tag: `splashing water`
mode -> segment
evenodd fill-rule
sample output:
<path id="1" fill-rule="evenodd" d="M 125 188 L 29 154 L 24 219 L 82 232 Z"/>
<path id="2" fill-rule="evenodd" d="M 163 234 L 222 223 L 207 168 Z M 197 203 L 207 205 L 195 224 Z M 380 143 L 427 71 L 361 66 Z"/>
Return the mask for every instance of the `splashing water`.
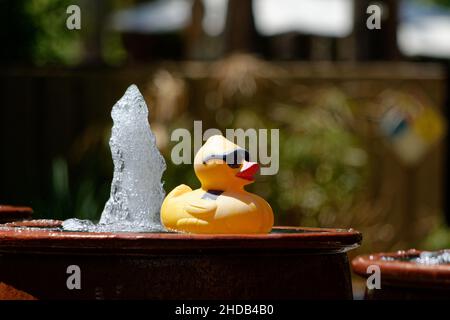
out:
<path id="1" fill-rule="evenodd" d="M 450 251 L 448 250 L 441 250 L 443 251 L 429 252 L 426 251 L 421 253 L 419 257 L 415 259 L 415 262 L 419 264 L 431 265 L 435 265 L 450 264 Z"/>
<path id="2" fill-rule="evenodd" d="M 99 223 L 95 224 L 88 220 L 71 219 L 64 221 L 63 226 L 64 230 L 77 231 L 104 232 L 124 231 L 133 232 L 155 232 L 164 230 L 160 221 L 160 208 L 165 195 L 161 181 L 162 175 L 166 168 L 165 162 L 156 146 L 156 142 L 148 121 L 148 109 L 143 97 L 135 85 L 131 85 L 123 96 L 114 106 L 111 113 L 114 123 L 110 140 L 110 145 L 114 166 L 113 181 L 112 179 L 110 198 L 106 203 Z"/>
<path id="3" fill-rule="evenodd" d="M 450 264 L 450 250 L 441 250 L 439 251 L 425 251 L 421 252 L 418 256 L 410 257 L 391 257 L 393 256 L 386 257 L 382 257 L 382 260 L 389 261 L 399 261 L 412 262 L 423 265 L 443 265 Z"/>

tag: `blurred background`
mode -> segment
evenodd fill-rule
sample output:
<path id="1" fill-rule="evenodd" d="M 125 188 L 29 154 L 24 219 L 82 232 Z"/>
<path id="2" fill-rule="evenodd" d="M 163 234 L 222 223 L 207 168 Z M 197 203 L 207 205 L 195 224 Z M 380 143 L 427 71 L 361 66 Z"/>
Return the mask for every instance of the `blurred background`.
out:
<path id="1" fill-rule="evenodd" d="M 203 128 L 231 128 L 280 129 L 280 170 L 276 176 L 261 176 L 250 189 L 268 199 L 274 210 L 277 225 L 354 228 L 364 233 L 364 243 L 355 253 L 411 248 L 432 249 L 450 247 L 450 207 L 446 193 L 449 186 L 447 129 L 450 87 L 447 80 L 450 67 L 450 0 L 379 0 L 374 3 L 382 9 L 380 29 L 367 29 L 368 8 L 373 2 L 364 0 L 70 0 L 0 0 L 0 203 L 33 206 L 36 217 L 63 219 L 69 218 L 98 219 L 109 194 L 113 168 L 108 143 L 112 123 L 110 110 L 131 83 L 137 83 L 150 108 L 150 120 L 160 148 L 168 164 L 164 177 L 166 193 L 181 183 L 199 186 L 191 165 L 174 165 L 170 159 L 172 130 L 179 128 L 193 129 L 193 120 L 203 120 Z M 70 30 L 66 27 L 67 7 L 74 4 L 81 8 L 81 30 Z"/>

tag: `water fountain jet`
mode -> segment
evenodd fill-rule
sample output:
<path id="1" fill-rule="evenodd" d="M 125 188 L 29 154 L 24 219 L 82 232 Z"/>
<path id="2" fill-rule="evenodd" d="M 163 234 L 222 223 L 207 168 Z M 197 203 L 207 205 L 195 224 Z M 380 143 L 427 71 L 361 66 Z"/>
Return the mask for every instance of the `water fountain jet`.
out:
<path id="1" fill-rule="evenodd" d="M 114 106 L 111 113 L 114 122 L 110 140 L 110 145 L 114 166 L 114 170 L 110 196 L 104 207 L 99 224 L 95 225 L 90 220 L 68 219 L 62 225 L 63 229 L 68 231 L 109 232 L 127 231 L 132 232 L 160 232 L 165 231 L 161 224 L 159 211 L 165 195 L 161 181 L 162 175 L 166 168 L 166 164 L 157 147 L 155 138 L 148 122 L 148 109 L 143 97 L 136 85 L 131 85 L 127 90 L 124 95 Z"/>

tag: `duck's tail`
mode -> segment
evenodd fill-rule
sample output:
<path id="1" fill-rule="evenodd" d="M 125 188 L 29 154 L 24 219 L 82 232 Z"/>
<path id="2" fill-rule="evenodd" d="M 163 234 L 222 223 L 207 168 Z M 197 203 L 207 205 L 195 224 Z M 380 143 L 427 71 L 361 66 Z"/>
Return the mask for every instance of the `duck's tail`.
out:
<path id="1" fill-rule="evenodd" d="M 166 197 L 165 200 L 169 200 L 170 199 L 186 193 L 192 191 L 192 189 L 188 186 L 184 184 L 182 184 L 173 189 Z"/>

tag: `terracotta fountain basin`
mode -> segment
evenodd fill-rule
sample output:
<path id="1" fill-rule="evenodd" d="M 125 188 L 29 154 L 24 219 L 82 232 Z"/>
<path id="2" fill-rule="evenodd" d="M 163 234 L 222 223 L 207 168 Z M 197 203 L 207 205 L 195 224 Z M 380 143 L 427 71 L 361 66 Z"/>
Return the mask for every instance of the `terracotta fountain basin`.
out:
<path id="1" fill-rule="evenodd" d="M 276 227 L 269 235 L 202 235 L 167 233 L 89 233 L 60 231 L 60 221 L 44 220 L 11 223 L 0 226 L 0 284 L 0 297 L 17 297 L 19 292 L 38 299 L 303 299 L 352 299 L 352 289 L 349 264 L 346 252 L 358 246 L 362 239 L 361 233 L 351 230 Z M 81 271 L 81 289 L 69 290 L 66 285 L 69 265 L 78 265 Z"/>
<path id="2" fill-rule="evenodd" d="M 359 256 L 352 260 L 352 266 L 355 273 L 365 278 L 371 275 L 367 273 L 367 268 L 371 265 L 378 265 L 380 268 L 381 289 L 366 289 L 365 295 L 365 299 L 372 300 L 411 299 L 450 299 L 450 264 L 420 264 L 414 261 L 423 251 L 413 250 L 401 251 L 393 253 L 381 253 L 369 255 Z"/>
<path id="3" fill-rule="evenodd" d="M 27 207 L 22 207 L 7 205 L 0 205 L 0 223 L 4 223 L 21 220 L 27 219 L 31 219 L 31 218 L 33 211 L 31 208 Z"/>

